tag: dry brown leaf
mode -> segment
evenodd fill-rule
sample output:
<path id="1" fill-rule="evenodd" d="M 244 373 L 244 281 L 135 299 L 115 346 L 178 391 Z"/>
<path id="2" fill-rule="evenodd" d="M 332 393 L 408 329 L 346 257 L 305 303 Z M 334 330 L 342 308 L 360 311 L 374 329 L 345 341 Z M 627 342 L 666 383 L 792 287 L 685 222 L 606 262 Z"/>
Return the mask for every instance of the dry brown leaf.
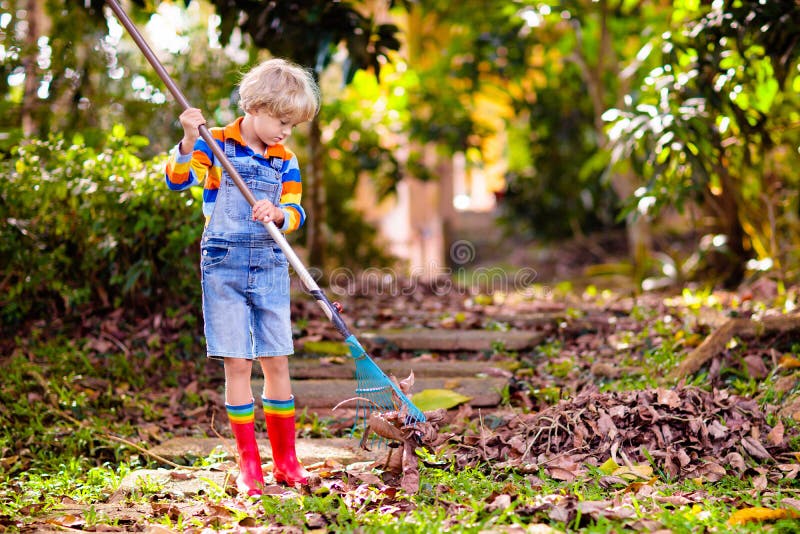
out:
<path id="1" fill-rule="evenodd" d="M 770 373 L 760 355 L 749 355 L 744 358 L 744 362 L 751 377 L 757 379 L 763 379 Z"/>
<path id="2" fill-rule="evenodd" d="M 665 405 L 670 408 L 674 408 L 678 407 L 681 403 L 681 399 L 679 395 L 674 390 L 670 389 L 658 388 L 657 393 L 657 403 L 661 405 Z"/>
<path id="3" fill-rule="evenodd" d="M 706 481 L 712 482 L 716 482 L 722 479 L 727 473 L 725 469 L 720 465 L 714 462 L 709 462 L 699 468 L 698 470 L 704 477 Z"/>
<path id="4" fill-rule="evenodd" d="M 772 460 L 772 457 L 759 441 L 750 436 L 747 436 L 742 439 L 742 444 L 746 451 L 754 458 L 762 460 Z"/>
<path id="5" fill-rule="evenodd" d="M 348 471 L 348 474 L 361 481 L 368 484 L 381 485 L 382 483 L 381 479 L 376 475 L 374 473 L 357 471 Z"/>
<path id="6" fill-rule="evenodd" d="M 763 473 L 752 478 L 752 482 L 754 489 L 761 491 L 765 490 L 767 486 L 767 477 Z"/>
<path id="7" fill-rule="evenodd" d="M 508 509 L 511 505 L 512 499 L 511 495 L 505 494 L 499 494 L 487 505 L 486 510 L 490 512 L 497 510 L 504 510 Z"/>
<path id="8" fill-rule="evenodd" d="M 746 465 L 743 457 L 737 452 L 731 452 L 726 456 L 725 460 L 728 465 L 736 469 L 740 473 L 744 472 L 746 468 Z"/>
<path id="9" fill-rule="evenodd" d="M 729 430 L 716 419 L 706 426 L 710 436 L 715 439 L 720 439 L 726 436 Z"/>
<path id="10" fill-rule="evenodd" d="M 786 506 L 790 507 L 796 510 L 800 510 L 800 499 L 790 498 L 785 498 L 780 501 L 781 505 L 785 507 Z"/>
<path id="11" fill-rule="evenodd" d="M 416 445 L 412 440 L 405 440 L 403 446 L 403 469 L 401 483 L 401 488 L 409 494 L 416 494 L 419 490 L 419 485 L 420 479 L 419 472 L 418 459 L 415 453 Z"/>
<path id="12" fill-rule="evenodd" d="M 546 470 L 548 475 L 554 479 L 568 482 L 572 482 L 576 477 L 575 473 L 566 469 L 559 467 L 548 467 Z"/>
<path id="13" fill-rule="evenodd" d="M 654 496 L 654 500 L 658 502 L 670 504 L 676 507 L 684 506 L 696 502 L 686 497 L 681 495 L 672 495 L 668 496 L 658 495 Z"/>
<path id="14" fill-rule="evenodd" d="M 783 443 L 785 430 L 782 421 L 778 420 L 778 422 L 773 428 L 767 435 L 766 439 L 769 444 L 773 446 L 779 446 Z"/>

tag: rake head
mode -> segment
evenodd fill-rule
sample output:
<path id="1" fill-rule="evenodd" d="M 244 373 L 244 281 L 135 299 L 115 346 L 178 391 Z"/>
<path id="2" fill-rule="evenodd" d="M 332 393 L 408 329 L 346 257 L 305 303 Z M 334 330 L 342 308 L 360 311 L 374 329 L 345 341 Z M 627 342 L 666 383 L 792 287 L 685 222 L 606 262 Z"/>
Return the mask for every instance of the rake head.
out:
<path id="1" fill-rule="evenodd" d="M 400 389 L 395 382 L 384 373 L 366 352 L 355 337 L 351 335 L 346 340 L 355 363 L 356 395 L 367 400 L 358 402 L 356 418 L 357 423 L 361 417 L 366 422 L 370 414 L 375 411 L 382 413 L 396 411 L 403 417 L 407 426 L 426 421 L 426 417 Z"/>

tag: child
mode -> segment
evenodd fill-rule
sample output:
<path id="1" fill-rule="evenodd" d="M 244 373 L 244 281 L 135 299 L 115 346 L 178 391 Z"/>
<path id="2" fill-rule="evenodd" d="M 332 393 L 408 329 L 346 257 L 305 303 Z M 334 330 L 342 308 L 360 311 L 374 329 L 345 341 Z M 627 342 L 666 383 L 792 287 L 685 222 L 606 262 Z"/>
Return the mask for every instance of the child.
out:
<path id="1" fill-rule="evenodd" d="M 170 189 L 181 190 L 204 182 L 203 209 L 206 219 L 201 248 L 203 307 L 208 358 L 223 358 L 225 374 L 225 403 L 238 451 L 240 474 L 236 481 L 239 490 L 250 495 L 261 495 L 264 481 L 254 428 L 254 402 L 251 386 L 252 360 L 258 359 L 265 377 L 262 401 L 274 462 L 273 474 L 277 482 L 306 484 L 308 474 L 296 458 L 294 405 L 287 360 L 293 352 L 290 318 L 288 260 L 261 223 L 271 221 L 283 232 L 294 231 L 304 223 L 305 213 L 300 205 L 301 183 L 297 157 L 283 145 L 295 125 L 311 120 L 319 110 L 319 91 L 311 73 L 282 59 L 270 59 L 250 70 L 242 79 L 239 90 L 241 107 L 245 114 L 226 127 L 210 129 L 215 142 L 225 153 L 257 199 L 252 209 L 197 130 L 205 121 L 199 109 L 187 109 L 179 116 L 185 135 L 171 153 L 166 167 L 166 182 Z"/>

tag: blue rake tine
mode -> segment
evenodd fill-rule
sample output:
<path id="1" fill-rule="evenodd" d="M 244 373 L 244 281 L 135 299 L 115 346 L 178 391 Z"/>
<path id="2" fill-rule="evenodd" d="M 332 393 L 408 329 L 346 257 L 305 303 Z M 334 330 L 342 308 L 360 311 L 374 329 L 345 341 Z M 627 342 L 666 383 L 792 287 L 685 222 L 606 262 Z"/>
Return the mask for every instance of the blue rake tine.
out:
<path id="1" fill-rule="evenodd" d="M 371 380 L 363 377 L 357 377 L 357 383 L 363 384 L 355 389 L 356 395 L 365 398 L 369 401 L 368 406 L 375 410 L 383 412 L 393 411 L 398 409 L 393 400 L 391 394 L 391 389 L 388 385 L 370 386 L 365 385 Z"/>
<path id="2" fill-rule="evenodd" d="M 407 412 L 406 424 L 414 424 L 427 421 L 425 415 L 413 403 L 378 366 L 366 352 L 355 337 L 351 335 L 346 340 L 356 365 L 355 376 L 357 384 L 356 394 L 369 400 L 369 405 L 365 407 L 365 419 L 374 410 L 385 412 L 399 410 L 405 405 Z M 400 405 L 395 405 L 395 398 L 397 398 Z"/>

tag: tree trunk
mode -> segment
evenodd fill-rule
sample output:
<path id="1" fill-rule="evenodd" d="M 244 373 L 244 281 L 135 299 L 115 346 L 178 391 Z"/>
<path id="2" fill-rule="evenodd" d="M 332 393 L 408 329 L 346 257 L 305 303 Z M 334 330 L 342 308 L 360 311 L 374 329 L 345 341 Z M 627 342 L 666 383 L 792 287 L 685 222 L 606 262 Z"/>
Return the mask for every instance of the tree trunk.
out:
<path id="1" fill-rule="evenodd" d="M 41 25 L 43 14 L 40 0 L 27 0 L 27 34 L 25 38 L 25 57 L 22 62 L 25 74 L 24 90 L 21 109 L 21 123 L 23 136 L 27 138 L 36 136 L 38 132 L 38 124 L 35 114 L 38 103 L 37 86 L 38 88 L 37 59 L 39 47 L 38 41 L 42 31 Z"/>
<path id="2" fill-rule="evenodd" d="M 720 190 L 717 195 L 708 190 L 705 196 L 717 219 L 720 233 L 727 237 L 727 253 L 714 253 L 708 261 L 714 272 L 722 276 L 723 285 L 727 288 L 734 288 L 740 284 L 746 272 L 745 266 L 748 258 L 748 253 L 745 245 L 746 235 L 740 219 L 740 204 L 736 195 L 737 185 L 723 166 L 717 167 L 720 178 Z"/>
<path id="3" fill-rule="evenodd" d="M 310 123 L 309 140 L 309 161 L 307 167 L 307 178 L 306 196 L 309 200 L 306 204 L 307 218 L 306 223 L 307 245 L 309 253 L 308 260 L 311 267 L 324 268 L 326 243 L 324 238 L 325 218 L 325 188 L 322 162 L 323 158 L 319 118 L 315 117 Z"/>
<path id="4" fill-rule="evenodd" d="M 608 139 L 605 132 L 605 122 L 602 117 L 607 107 L 608 94 L 604 81 L 609 73 L 620 79 L 621 67 L 612 47 L 612 37 L 608 22 L 613 15 L 607 0 L 599 0 L 600 36 L 599 35 L 600 50 L 595 64 L 591 64 L 586 50 L 587 46 L 583 38 L 581 25 L 575 21 L 577 46 L 571 58 L 580 67 L 593 107 L 595 131 L 599 150 L 605 150 L 608 143 Z M 641 277 L 653 248 L 652 225 L 646 217 L 633 214 L 626 217 L 626 233 L 630 259 L 637 277 Z M 613 190 L 622 201 L 634 194 L 637 187 L 637 178 L 629 171 L 625 173 L 612 173 L 610 180 Z M 622 79 L 620 90 L 616 96 L 617 107 L 622 107 L 622 97 L 627 91 L 629 80 Z"/>
<path id="5" fill-rule="evenodd" d="M 645 276 L 645 267 L 653 249 L 652 225 L 645 215 L 632 212 L 626 216 L 626 233 L 628 249 L 628 253 L 633 265 L 634 274 L 638 281 Z M 631 171 L 624 173 L 613 173 L 610 180 L 612 188 L 618 197 L 623 200 L 632 196 L 637 186 L 637 178 Z"/>

